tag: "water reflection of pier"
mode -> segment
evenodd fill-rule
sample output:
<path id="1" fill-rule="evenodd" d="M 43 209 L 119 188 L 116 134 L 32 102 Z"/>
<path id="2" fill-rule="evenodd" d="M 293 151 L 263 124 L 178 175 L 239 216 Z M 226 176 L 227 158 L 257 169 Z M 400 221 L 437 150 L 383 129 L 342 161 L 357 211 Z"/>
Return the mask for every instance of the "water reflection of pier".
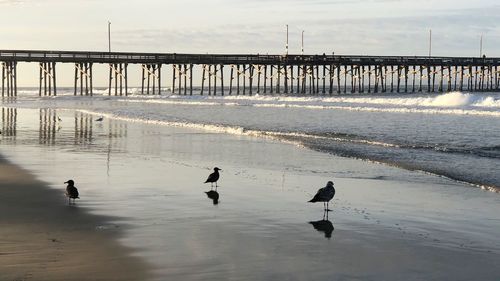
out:
<path id="1" fill-rule="evenodd" d="M 122 151 L 126 149 L 124 139 L 127 135 L 127 124 L 124 122 L 109 120 L 108 127 L 108 136 L 107 159 L 106 163 L 107 165 L 107 173 L 109 177 L 109 173 L 110 175 L 111 157 L 112 151 Z"/>
<path id="2" fill-rule="evenodd" d="M 2 108 L 2 127 L 1 134 L 5 137 L 15 137 L 17 132 L 16 133 L 17 113 L 17 109 L 15 108 Z"/>
<path id="3" fill-rule="evenodd" d="M 96 127 L 99 132 L 104 126 L 105 130 L 107 127 L 107 133 L 105 133 L 109 140 L 109 146 L 115 147 L 118 145 L 111 139 L 119 139 L 127 136 L 127 127 L 126 123 L 112 120 L 110 119 L 106 119 L 103 121 L 96 121 L 94 116 L 89 114 L 77 112 L 76 111 L 74 119 L 74 143 L 82 145 L 83 144 L 89 144 L 95 141 L 94 131 Z"/>
<path id="4" fill-rule="evenodd" d="M 111 138 L 122 138 L 127 136 L 127 124 L 124 122 L 112 120 L 109 120 L 108 127 L 108 137 Z"/>
<path id="5" fill-rule="evenodd" d="M 56 110 L 47 108 L 43 108 L 39 110 L 39 144 L 55 145 L 56 137 L 56 132 L 60 129 Z"/>
<path id="6" fill-rule="evenodd" d="M 127 140 L 128 130 L 127 123 L 122 121 L 110 119 L 105 119 L 102 122 L 96 121 L 96 116 L 89 114 L 79 112 L 75 112 L 73 116 L 66 114 L 62 116 L 60 110 L 49 108 L 42 108 L 34 110 L 1 107 L 0 137 L 6 144 L 13 140 L 19 141 L 21 139 L 23 143 L 28 144 L 49 146 L 70 147 L 79 147 L 97 152 L 110 154 L 113 153 L 119 153 L 127 150 Z M 25 118 L 21 120 L 24 130 L 19 133 L 17 129 L 18 123 L 18 112 L 22 116 L 29 113 L 34 114 L 35 119 L 31 121 Z M 36 114 L 38 110 L 38 117 Z"/>
<path id="7" fill-rule="evenodd" d="M 90 115 L 77 112 L 75 113 L 74 122 L 74 132 L 75 136 L 74 141 L 75 144 L 88 144 L 92 142 L 93 138 L 93 120 L 91 115 Z"/>

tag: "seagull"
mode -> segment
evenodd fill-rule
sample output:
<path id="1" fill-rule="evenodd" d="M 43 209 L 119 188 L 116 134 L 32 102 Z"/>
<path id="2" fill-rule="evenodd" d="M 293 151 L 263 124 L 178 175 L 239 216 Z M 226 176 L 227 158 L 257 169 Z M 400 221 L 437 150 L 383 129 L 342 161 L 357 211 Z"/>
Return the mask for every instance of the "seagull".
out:
<path id="1" fill-rule="evenodd" d="M 214 181 L 217 189 L 217 182 L 219 178 L 219 172 L 217 171 L 222 170 L 217 167 L 215 167 L 214 170 L 214 172 L 209 175 L 207 179 L 204 183 L 209 183 L 210 181 L 212 188 L 213 186 Z"/>
<path id="2" fill-rule="evenodd" d="M 63 182 L 67 184 L 68 184 L 66 188 L 66 195 L 68 198 L 68 203 L 71 204 L 71 199 L 73 199 L 73 203 L 75 203 L 75 199 L 79 198 L 79 193 L 77 189 L 74 185 L 74 181 L 72 180 L 68 180 L 67 182 Z"/>
<path id="3" fill-rule="evenodd" d="M 335 193 L 335 189 L 333 185 L 334 185 L 332 181 L 328 181 L 326 187 L 320 188 L 314 197 L 309 201 L 307 202 L 313 202 L 311 203 L 318 202 L 323 202 L 324 204 L 324 210 L 327 211 L 332 211 L 328 209 L 328 204 L 330 200 L 334 197 Z"/>
<path id="4" fill-rule="evenodd" d="M 99 122 L 103 121 L 103 117 L 101 115 L 100 117 L 95 120 Z"/>

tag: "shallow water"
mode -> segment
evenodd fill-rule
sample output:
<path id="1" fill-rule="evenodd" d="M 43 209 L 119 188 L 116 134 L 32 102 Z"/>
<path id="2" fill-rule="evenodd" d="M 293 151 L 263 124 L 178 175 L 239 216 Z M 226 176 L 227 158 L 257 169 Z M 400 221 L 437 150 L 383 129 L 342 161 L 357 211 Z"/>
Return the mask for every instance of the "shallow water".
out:
<path id="1" fill-rule="evenodd" d="M 420 170 L 444 176 L 495 191 L 500 187 L 500 173 L 498 169 L 500 158 L 500 110 L 500 96 L 496 93 L 478 93 L 474 94 L 455 92 L 446 94 L 422 95 L 397 95 L 375 96 L 362 95 L 325 97 L 247 96 L 171 96 L 153 97 L 135 96 L 126 98 L 99 96 L 91 99 L 68 96 L 40 99 L 21 98 L 13 106 L 30 107 L 48 107 L 80 109 L 84 112 L 131 121 L 137 121 L 202 129 L 214 132 L 223 132 L 240 135 L 264 136 L 295 142 L 314 149 L 342 156 L 372 160 L 412 170 Z"/>
<path id="2" fill-rule="evenodd" d="M 26 109 L 20 108 L 15 111 L 15 127 L 4 119 L 3 123 L 15 129 L 1 135 L 1 153 L 26 168 L 63 193 L 65 180 L 74 179 L 82 197 L 75 206 L 95 213 L 117 216 L 122 219 L 95 227 L 97 232 L 123 227 L 125 236 L 120 240 L 156 267 L 156 279 L 211 280 L 274 280 L 279 279 L 302 280 L 358 279 L 381 280 L 468 280 L 472 279 L 495 280 L 500 274 L 495 265 L 499 262 L 500 196 L 443 178 L 313 151 L 296 145 L 254 136 L 224 134 L 198 129 L 166 126 L 160 123 L 134 122 L 105 117 L 103 122 L 96 122 L 96 116 L 70 110 Z M 337 191 L 328 220 L 324 220 L 322 206 L 305 202 L 327 181 L 333 178 Z M 222 167 L 218 205 L 204 193 L 211 189 L 204 181 L 213 166 Z M 121 103 L 111 102 L 112 110 L 123 110 Z M 87 100 L 85 106 L 101 105 Z"/>

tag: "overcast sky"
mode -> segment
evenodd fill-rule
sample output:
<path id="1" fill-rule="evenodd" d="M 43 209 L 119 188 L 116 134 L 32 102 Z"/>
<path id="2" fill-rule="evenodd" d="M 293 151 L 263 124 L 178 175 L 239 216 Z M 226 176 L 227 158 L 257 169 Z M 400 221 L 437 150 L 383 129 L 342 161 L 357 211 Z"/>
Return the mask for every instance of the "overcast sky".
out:
<path id="1" fill-rule="evenodd" d="M 107 21 L 112 21 L 112 48 L 117 51 L 189 52 L 210 53 L 269 53 L 284 52 L 285 24 L 289 24 L 290 40 L 290 52 L 300 52 L 300 32 L 305 29 L 306 52 L 319 53 L 335 51 L 346 54 L 426 54 L 428 47 L 428 30 L 433 29 L 433 47 L 435 55 L 475 55 L 478 51 L 480 33 L 484 34 L 484 52 L 500 55 L 500 48 L 494 48 L 500 44 L 500 2 L 491 0 L 473 1 L 451 0 L 289 0 L 186 0 L 180 1 L 146 0 L 0 0 L 0 23 L 1 49 L 55 49 L 78 50 L 107 50 Z"/>
<path id="2" fill-rule="evenodd" d="M 479 54 L 479 37 L 484 34 L 484 53 L 489 56 L 500 56 L 500 2 L 491 0 L 335 0 L 134 0 L 0 0 L 0 49 L 45 49 L 107 51 L 107 22 L 112 21 L 112 51 L 174 52 L 179 53 L 283 53 L 286 38 L 285 25 L 289 24 L 290 44 L 290 53 L 300 53 L 300 33 L 305 30 L 305 53 L 361 54 L 382 55 L 426 55 L 428 51 L 429 28 L 433 34 L 433 55 L 466 56 L 475 56 Z"/>

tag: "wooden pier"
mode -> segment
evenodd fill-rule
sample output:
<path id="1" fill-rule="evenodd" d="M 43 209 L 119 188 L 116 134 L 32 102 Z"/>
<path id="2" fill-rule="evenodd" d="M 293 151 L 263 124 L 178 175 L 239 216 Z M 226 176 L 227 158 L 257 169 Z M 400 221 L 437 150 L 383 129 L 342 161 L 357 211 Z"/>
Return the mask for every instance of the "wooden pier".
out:
<path id="1" fill-rule="evenodd" d="M 2 74 L 2 97 L 17 96 L 17 67 L 19 63 L 38 63 L 40 68 L 39 96 L 51 96 L 57 94 L 56 63 L 74 63 L 74 95 L 93 95 L 93 68 L 97 63 L 109 66 L 108 95 L 123 96 L 129 94 L 128 74 L 128 65 L 139 65 L 142 73 L 141 93 L 145 95 L 160 95 L 166 93 L 181 95 L 242 95 L 265 94 L 294 95 L 329 95 L 350 94 L 435 92 L 464 91 L 474 92 L 487 91 L 500 91 L 500 58 L 474 57 L 377 56 L 329 55 L 313 55 L 203 54 L 96 52 L 0 50 L 0 63 Z M 162 88 L 163 82 L 162 70 L 171 72 L 171 80 L 168 93 Z"/>

